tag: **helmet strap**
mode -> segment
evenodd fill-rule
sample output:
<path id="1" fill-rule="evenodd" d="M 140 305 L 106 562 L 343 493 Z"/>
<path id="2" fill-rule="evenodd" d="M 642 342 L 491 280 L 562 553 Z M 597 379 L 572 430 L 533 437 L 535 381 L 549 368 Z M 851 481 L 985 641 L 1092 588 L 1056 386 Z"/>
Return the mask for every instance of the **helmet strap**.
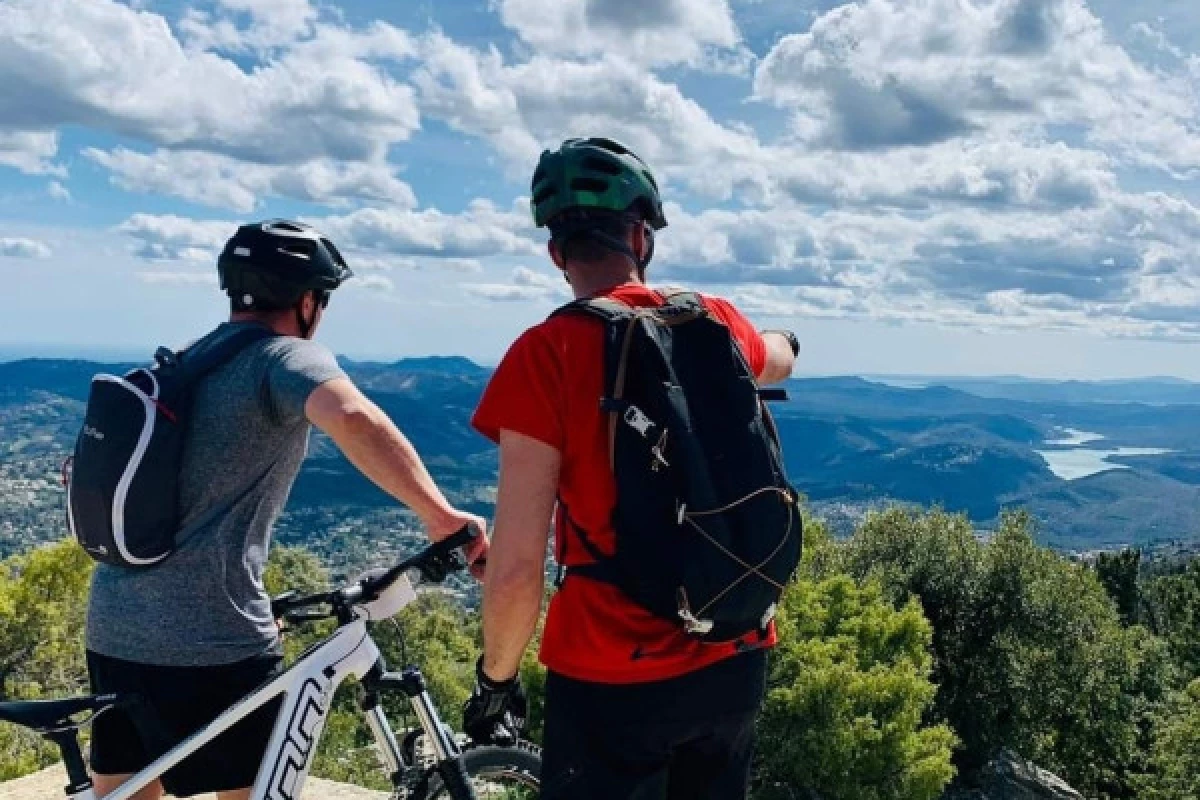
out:
<path id="1" fill-rule="evenodd" d="M 646 250 L 645 254 L 640 260 L 635 258 L 638 268 L 639 278 L 644 281 L 646 269 L 651 261 L 653 257 L 655 249 L 655 238 L 654 229 L 649 225 L 643 223 L 643 228 L 646 241 Z"/>

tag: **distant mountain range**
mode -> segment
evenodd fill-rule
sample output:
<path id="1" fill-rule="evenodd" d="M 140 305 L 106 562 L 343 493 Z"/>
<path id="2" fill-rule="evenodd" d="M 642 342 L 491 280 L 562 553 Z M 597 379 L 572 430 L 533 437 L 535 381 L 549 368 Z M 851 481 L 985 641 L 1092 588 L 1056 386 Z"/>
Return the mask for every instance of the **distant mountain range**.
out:
<path id="1" fill-rule="evenodd" d="M 967 513 L 984 532 L 1005 508 L 1027 508 L 1040 519 L 1043 541 L 1061 548 L 1083 550 L 1141 543 L 1200 542 L 1200 385 L 1171 379 L 1060 383 L 1009 378 L 838 378 L 790 380 L 788 402 L 774 404 L 790 475 L 818 512 L 844 531 L 869 509 L 891 502 L 937 505 Z M 0 549 L 0 554 L 17 546 L 3 541 L 46 538 L 28 527 L 51 526 L 61 535 L 51 470 L 70 446 L 93 373 L 127 368 L 85 361 L 40 359 L 0 363 L 0 482 Z M 440 479 L 461 502 L 489 512 L 497 462 L 493 446 L 469 428 L 469 417 L 491 372 L 463 358 L 426 358 L 389 363 L 341 361 L 348 373 L 409 435 Z M 335 507 L 341 517 L 374 514 L 395 507 L 391 500 L 356 472 L 329 441 L 317 435 L 288 507 L 295 520 Z M 1074 481 L 1057 476 L 1050 463 L 1063 455 L 1094 460 L 1100 472 Z M 1068 428 L 1104 438 L 1081 446 L 1056 444 Z M 1100 453 L 1124 447 L 1165 449 L 1171 452 L 1127 457 Z M 31 494 L 26 484 L 41 480 L 47 484 Z"/>

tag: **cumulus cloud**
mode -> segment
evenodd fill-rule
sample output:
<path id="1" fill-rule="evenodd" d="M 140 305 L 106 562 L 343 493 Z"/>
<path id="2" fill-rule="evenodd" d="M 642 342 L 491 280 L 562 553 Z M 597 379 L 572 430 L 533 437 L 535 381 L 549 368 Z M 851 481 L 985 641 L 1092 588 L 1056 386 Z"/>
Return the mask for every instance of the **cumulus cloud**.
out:
<path id="1" fill-rule="evenodd" d="M 422 40 L 422 63 L 411 78 L 419 91 L 423 111 L 462 132 L 486 139 L 525 175 L 542 149 L 581 132 L 601 132 L 624 141 L 663 174 L 678 176 L 701 189 L 708 173 L 725 171 L 727 164 L 764 163 L 763 150 L 753 132 L 720 124 L 698 103 L 684 94 L 676 84 L 662 80 L 634 64 L 611 55 L 588 61 L 573 61 L 538 55 L 527 61 L 508 64 L 498 50 L 478 51 L 457 43 L 438 33 Z"/>
<path id="2" fill-rule="evenodd" d="M 46 174 L 65 176 L 65 168 L 51 162 L 58 150 L 59 137 L 57 131 L 33 130 L 6 130 L 0 118 L 0 165 L 14 168 L 24 173 L 37 175 Z"/>
<path id="3" fill-rule="evenodd" d="M 214 153 L 158 149 L 151 153 L 140 153 L 124 148 L 107 151 L 87 147 L 83 152 L 85 156 L 110 170 L 113 182 L 125 189 L 175 196 L 198 203 L 248 212 L 260 206 L 266 198 L 280 196 L 308 202 L 337 205 L 352 201 L 378 202 L 405 208 L 412 208 L 417 201 L 412 189 L 395 175 L 395 168 L 383 161 L 346 163 L 322 159 L 291 165 L 270 165 L 249 163 Z"/>
<path id="4" fill-rule="evenodd" d="M 552 303 L 561 304 L 570 298 L 569 287 L 560 279 L 554 279 L 547 273 L 535 271 L 526 267 L 516 267 L 511 271 L 509 283 L 466 283 L 460 285 L 467 293 L 482 299 L 495 302 L 533 302 L 545 304 Z"/>
<path id="5" fill-rule="evenodd" d="M 47 186 L 47 194 L 54 199 L 64 201 L 71 201 L 71 193 L 63 184 L 57 181 L 51 181 Z"/>
<path id="6" fill-rule="evenodd" d="M 191 9 L 186 12 L 180 26 L 191 46 L 207 49 L 218 49 L 234 51 L 274 47 L 289 43 L 313 31 L 319 13 L 309 0 L 217 0 L 217 10 L 213 12 Z M 240 16 L 248 18 L 250 25 L 238 25 Z"/>
<path id="7" fill-rule="evenodd" d="M 967 4 L 956 0 L 864 0 L 835 9 L 819 17 L 808 32 L 784 36 L 760 63 L 755 76 L 756 96 L 792 111 L 794 133 L 806 142 L 837 149 L 867 151 L 894 147 L 925 146 L 987 130 L 997 133 L 1070 125 L 1082 126 L 1085 136 L 1139 165 L 1185 170 L 1200 168 L 1200 132 L 1195 91 L 1180 79 L 1139 65 L 1107 36 L 1102 23 L 1081 0 L 981 0 Z"/>
<path id="8" fill-rule="evenodd" d="M 1013 210 L 1001 215 L 981 209 L 948 209 L 920 216 L 855 210 L 814 213 L 799 209 L 686 212 L 677 206 L 668 209 L 676 222 L 659 238 L 660 254 L 652 268 L 663 279 L 723 287 L 760 314 L 822 316 L 861 316 L 884 320 L 989 327 L 1083 329 L 1112 335 L 1200 338 L 1200 306 L 1190 303 L 1200 285 L 1200 272 L 1190 257 L 1200 236 L 1200 209 L 1183 199 L 1162 195 L 1116 194 L 1096 207 L 1071 209 L 1052 214 Z"/>
<path id="9" fill-rule="evenodd" d="M 538 253 L 540 249 L 529 236 L 532 225 L 524 208 L 500 209 L 488 201 L 476 200 L 462 214 L 448 214 L 435 209 L 407 210 L 366 208 L 344 215 L 309 220 L 339 244 L 361 250 L 403 255 L 458 259 L 507 254 L 514 255 Z"/>
<path id="10" fill-rule="evenodd" d="M 43 242 L 33 239 L 18 237 L 0 237 L 0 256 L 12 258 L 31 259 L 40 259 L 49 258 L 52 254 L 51 248 Z"/>
<path id="11" fill-rule="evenodd" d="M 225 243 L 238 227 L 237 222 L 214 220 L 199 220 L 173 215 L 154 215 L 138 213 L 134 215 L 116 227 L 117 231 L 130 237 L 134 243 L 134 254 L 141 259 L 160 261 L 186 261 L 215 263 L 216 257 Z"/>
<path id="12" fill-rule="evenodd" d="M 539 52 L 562 55 L 583 56 L 610 53 L 648 65 L 702 64 L 713 49 L 731 50 L 740 44 L 740 36 L 728 0 L 500 0 L 499 7 L 502 21 Z"/>
<path id="13" fill-rule="evenodd" d="M 342 31 L 330 30 L 331 44 L 319 35 L 250 70 L 209 50 L 184 48 L 162 16 L 107 0 L 10 0 L 0 6 L 0 80 L 10 101 L 0 107 L 0 127 L 29 131 L 44 131 L 71 124 L 102 129 L 161 145 L 210 151 L 261 163 L 274 164 L 302 162 L 317 158 L 352 160 L 382 159 L 391 144 L 407 139 L 419 122 L 412 90 L 366 60 L 379 45 L 378 37 L 357 38 Z M 407 39 L 397 34 L 396 44 Z"/>

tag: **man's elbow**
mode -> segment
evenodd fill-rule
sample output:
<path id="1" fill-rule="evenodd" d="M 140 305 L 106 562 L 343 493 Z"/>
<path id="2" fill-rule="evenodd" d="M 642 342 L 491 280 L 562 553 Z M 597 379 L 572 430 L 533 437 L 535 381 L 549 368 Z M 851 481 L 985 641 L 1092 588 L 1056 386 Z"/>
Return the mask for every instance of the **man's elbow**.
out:
<path id="1" fill-rule="evenodd" d="M 545 565 L 544 560 L 523 557 L 518 559 L 488 560 L 485 570 L 484 588 L 486 593 L 504 597 L 523 592 L 536 593 L 540 595 L 544 587 L 545 573 Z"/>
<path id="2" fill-rule="evenodd" d="M 326 407 L 319 414 L 320 419 L 313 422 L 337 441 L 342 442 L 359 440 L 373 436 L 377 433 L 379 425 L 379 415 L 374 405 L 364 398 L 344 398 Z"/>
<path id="3" fill-rule="evenodd" d="M 795 357 L 789 352 L 785 354 L 779 354 L 769 360 L 759 380 L 760 384 L 767 385 L 779 383 L 790 378 L 795 364 Z"/>

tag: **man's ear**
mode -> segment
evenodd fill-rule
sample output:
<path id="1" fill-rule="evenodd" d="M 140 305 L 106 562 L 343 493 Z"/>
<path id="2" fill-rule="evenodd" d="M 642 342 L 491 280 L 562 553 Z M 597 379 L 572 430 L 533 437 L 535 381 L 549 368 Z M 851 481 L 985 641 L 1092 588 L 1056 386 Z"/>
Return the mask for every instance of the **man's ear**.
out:
<path id="1" fill-rule="evenodd" d="M 631 226 L 630 241 L 630 246 L 639 264 L 646 255 L 649 244 L 647 240 L 647 226 L 643 223 L 639 223 Z"/>
<path id="2" fill-rule="evenodd" d="M 566 263 L 561 250 L 555 240 L 552 239 L 547 242 L 547 250 L 553 263 L 561 270 L 566 270 Z"/>

